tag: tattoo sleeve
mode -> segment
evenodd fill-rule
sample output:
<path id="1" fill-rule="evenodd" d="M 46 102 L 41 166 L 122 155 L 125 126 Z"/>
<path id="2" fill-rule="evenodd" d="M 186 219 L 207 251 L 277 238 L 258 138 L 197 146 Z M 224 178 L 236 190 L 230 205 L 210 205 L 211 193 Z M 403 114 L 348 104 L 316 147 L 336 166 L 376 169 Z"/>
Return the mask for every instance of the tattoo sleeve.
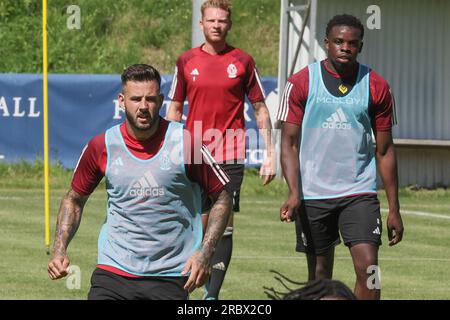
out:
<path id="1" fill-rule="evenodd" d="M 58 255 L 66 255 L 66 251 L 69 243 L 75 234 L 79 226 L 83 209 L 88 197 L 89 196 L 82 196 L 71 189 L 62 199 L 58 214 L 56 229 L 56 233 L 52 252 L 53 256 Z"/>
<path id="2" fill-rule="evenodd" d="M 222 236 L 224 232 L 230 216 L 231 212 L 232 204 L 231 197 L 228 191 L 227 192 L 224 188 L 219 194 L 214 196 L 216 199 L 213 206 L 210 211 L 208 219 L 208 223 L 206 229 L 205 234 L 202 245 L 201 252 L 203 258 L 207 260 L 211 259 L 215 250 L 217 244 L 219 240 Z"/>
<path id="3" fill-rule="evenodd" d="M 272 127 L 269 110 L 264 102 L 257 102 L 253 104 L 257 125 L 262 136 L 265 144 L 267 148 L 267 152 L 272 152 L 272 145 L 273 147 L 272 138 Z"/>

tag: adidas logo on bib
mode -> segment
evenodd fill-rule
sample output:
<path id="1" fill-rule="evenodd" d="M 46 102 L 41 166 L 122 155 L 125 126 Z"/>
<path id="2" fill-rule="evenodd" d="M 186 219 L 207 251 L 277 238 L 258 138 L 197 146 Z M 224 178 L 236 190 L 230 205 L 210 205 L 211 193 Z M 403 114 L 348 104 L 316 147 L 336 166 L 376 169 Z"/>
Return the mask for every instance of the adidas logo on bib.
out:
<path id="1" fill-rule="evenodd" d="M 343 108 L 340 108 L 335 112 L 328 118 L 326 122 L 322 123 L 322 128 L 327 129 L 347 130 L 351 130 L 351 125 L 348 121 L 342 109 Z"/>

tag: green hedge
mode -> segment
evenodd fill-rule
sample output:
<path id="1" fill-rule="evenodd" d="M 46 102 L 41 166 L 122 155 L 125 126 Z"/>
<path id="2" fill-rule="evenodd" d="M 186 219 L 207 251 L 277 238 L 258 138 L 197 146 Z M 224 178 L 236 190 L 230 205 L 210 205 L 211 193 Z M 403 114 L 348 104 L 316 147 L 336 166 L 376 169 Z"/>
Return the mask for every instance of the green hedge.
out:
<path id="1" fill-rule="evenodd" d="M 117 0 L 113 1 L 95 0 L 48 0 L 48 29 L 49 73 L 119 73 L 128 65 L 140 62 L 153 64 L 164 74 L 172 74 L 177 56 L 189 48 L 191 43 L 191 32 L 192 2 L 187 0 Z M 42 72 L 42 9 L 40 0 L 0 1 L 0 57 L 0 72 L 37 73 Z M 273 76 L 277 75 L 279 24 L 279 1 L 269 0 L 234 0 L 233 5 L 233 26 L 229 38 L 230 43 L 245 50 L 254 56 L 262 75 Z M 81 20 L 80 29 L 67 29 L 67 20 L 71 17 L 67 12 L 68 5 L 78 5 L 81 11 Z"/>

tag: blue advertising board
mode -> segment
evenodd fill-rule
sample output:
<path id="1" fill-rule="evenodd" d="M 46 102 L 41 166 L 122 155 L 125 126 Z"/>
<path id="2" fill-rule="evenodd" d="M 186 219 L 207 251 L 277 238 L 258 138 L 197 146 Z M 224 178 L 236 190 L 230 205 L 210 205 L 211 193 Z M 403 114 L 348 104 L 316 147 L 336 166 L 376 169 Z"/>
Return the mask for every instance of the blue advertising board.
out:
<path id="1" fill-rule="evenodd" d="M 120 75 L 58 74 L 50 74 L 48 79 L 49 101 L 49 142 L 50 158 L 52 162 L 60 162 L 64 167 L 74 168 L 81 152 L 88 141 L 95 136 L 110 127 L 124 121 L 125 116 L 118 104 L 117 96 L 121 90 Z M 43 136 L 42 75 L 36 74 L 0 74 L 0 161 L 9 162 L 16 162 L 21 160 L 32 161 L 37 158 L 43 158 Z M 246 166 L 259 166 L 262 159 L 264 145 L 260 144 L 260 139 L 248 140 Z M 165 116 L 170 102 L 167 97 L 172 81 L 173 75 L 167 75 L 162 78 L 161 90 L 166 98 L 161 109 L 161 116 Z M 257 130 L 253 109 L 247 100 L 244 111 L 247 129 Z M 261 81 L 267 96 L 277 89 L 277 78 L 263 77 Z M 188 107 L 185 103 L 185 115 Z"/>

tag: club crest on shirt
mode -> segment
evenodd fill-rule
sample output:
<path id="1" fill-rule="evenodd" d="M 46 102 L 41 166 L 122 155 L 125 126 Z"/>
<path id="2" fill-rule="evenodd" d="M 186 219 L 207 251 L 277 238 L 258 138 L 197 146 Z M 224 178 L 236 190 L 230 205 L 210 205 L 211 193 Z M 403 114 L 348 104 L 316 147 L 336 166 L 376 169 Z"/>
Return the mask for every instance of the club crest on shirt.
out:
<path id="1" fill-rule="evenodd" d="M 237 74 L 237 70 L 236 66 L 232 63 L 230 63 L 227 68 L 228 77 L 231 78 L 236 78 Z"/>
<path id="2" fill-rule="evenodd" d="M 169 154 L 169 152 L 165 151 L 164 152 L 161 156 L 160 161 L 160 169 L 164 171 L 167 171 L 171 169 L 171 164 Z"/>
<path id="3" fill-rule="evenodd" d="M 123 167 L 124 166 L 122 158 L 119 155 L 119 157 L 112 161 L 111 167 L 112 171 L 113 174 L 116 175 L 119 173 L 119 167 Z"/>
<path id="4" fill-rule="evenodd" d="M 338 88 L 341 93 L 344 94 L 348 91 L 348 88 L 342 84 L 338 87 Z"/>

